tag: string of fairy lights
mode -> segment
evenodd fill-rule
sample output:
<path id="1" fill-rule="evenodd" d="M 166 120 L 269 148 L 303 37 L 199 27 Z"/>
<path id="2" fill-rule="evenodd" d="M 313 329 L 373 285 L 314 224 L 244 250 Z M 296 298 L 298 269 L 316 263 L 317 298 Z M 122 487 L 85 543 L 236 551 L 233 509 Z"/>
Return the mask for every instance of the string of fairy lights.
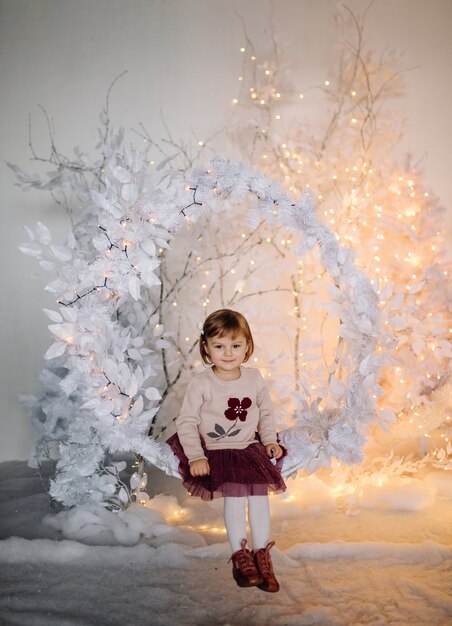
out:
<path id="1" fill-rule="evenodd" d="M 285 95 L 281 87 L 276 86 L 277 71 L 266 62 L 260 63 L 253 51 L 247 59 L 252 65 L 252 78 L 266 81 L 262 89 L 256 84 L 247 85 L 246 70 L 237 77 L 243 93 L 230 99 L 234 108 L 254 106 L 266 112 L 268 124 L 259 126 L 256 131 L 257 137 L 263 137 L 260 156 L 256 157 L 264 171 L 281 180 L 291 192 L 298 193 L 300 188 L 312 189 L 314 179 L 319 190 L 315 197 L 319 207 L 328 204 L 323 210 L 324 219 L 334 228 L 338 242 L 349 244 L 360 255 L 363 266 L 370 268 L 380 283 L 376 290 L 380 296 L 385 295 L 384 286 L 393 283 L 395 278 L 404 284 L 406 305 L 412 306 L 407 298 L 413 298 L 422 322 L 443 325 L 443 336 L 451 335 L 452 328 L 446 328 L 447 320 L 435 311 L 422 311 L 425 297 L 419 283 L 430 279 L 429 273 L 424 275 L 424 268 L 429 265 L 425 254 L 438 255 L 444 248 L 443 232 L 437 228 L 428 236 L 431 241 L 415 252 L 411 249 L 404 250 L 406 244 L 411 245 L 412 239 L 424 235 L 417 221 L 435 213 L 436 200 L 428 191 L 424 191 L 414 168 L 407 174 L 391 170 L 383 181 L 378 166 L 372 165 L 372 160 L 359 155 L 351 156 L 352 164 L 330 167 L 328 159 L 313 158 L 294 146 L 294 139 L 270 143 L 269 139 L 273 134 L 272 123 L 285 120 L 279 105 L 288 101 L 293 94 Z M 393 368 L 396 378 L 388 373 L 386 378 L 397 382 L 405 392 L 399 392 L 405 399 L 404 406 L 396 413 L 399 419 L 405 419 L 410 424 L 419 419 L 422 412 L 412 400 L 410 389 L 413 385 L 410 369 L 402 364 Z M 431 355 L 443 348 L 433 335 L 425 344 L 423 351 L 417 355 L 420 361 L 430 363 L 424 375 L 427 380 L 443 381 L 444 375 L 431 361 Z M 353 86 L 348 93 L 351 103 L 343 122 L 357 132 L 361 125 L 360 106 L 363 97 L 362 90 Z M 308 268 L 300 261 L 298 285 L 302 290 L 307 281 Z M 417 424 L 422 437 L 430 438 L 429 422 Z M 297 242 L 288 238 L 280 241 L 281 246 L 288 248 Z M 448 279 L 451 270 L 446 265 L 440 270 L 444 280 Z M 307 103 L 307 92 L 297 93 L 297 101 Z M 324 90 L 334 89 L 332 81 L 325 79 L 322 86 Z M 449 431 L 440 433 L 440 438 L 449 443 Z M 204 308 L 210 305 L 210 298 L 206 297 L 201 301 Z M 303 315 L 303 331 L 308 329 L 308 319 Z M 397 345 L 394 349 L 397 354 L 403 351 L 403 345 Z M 394 234 L 389 231 L 395 227 L 397 242 L 394 246 Z M 246 58 L 247 48 L 241 47 L 240 51 Z M 450 415 L 445 415 L 446 426 L 450 421 Z M 381 303 L 383 307 L 389 302 L 382 298 Z M 207 283 L 203 283 L 201 289 L 208 290 Z M 348 195 L 348 206 L 342 200 Z M 199 140 L 198 145 L 203 146 L 206 142 Z M 192 204 L 196 204 L 195 189 Z M 338 198 L 342 202 L 334 202 L 329 201 Z M 385 324 L 390 327 L 390 320 L 386 319 Z M 280 135 L 282 126 L 277 124 Z"/>
<path id="2" fill-rule="evenodd" d="M 382 285 L 392 283 L 395 278 L 404 280 L 405 300 L 415 298 L 414 303 L 423 322 L 433 321 L 442 327 L 442 335 L 447 342 L 452 330 L 446 317 L 437 311 L 423 311 L 422 280 L 428 284 L 431 275 L 423 270 L 430 264 L 427 255 L 436 256 L 444 247 L 444 234 L 438 227 L 426 234 L 415 220 L 431 218 L 432 223 L 440 223 L 434 220 L 436 199 L 423 189 L 413 168 L 408 175 L 391 171 L 388 181 L 382 181 L 380 172 L 367 160 L 359 157 L 354 165 L 345 164 L 339 168 L 335 165 L 332 172 L 327 159 L 311 159 L 302 151 L 290 147 L 291 142 L 287 140 L 274 141 L 272 155 L 269 149 L 270 137 L 281 135 L 281 125 L 273 132 L 272 121 L 279 122 L 284 118 L 278 106 L 289 99 L 273 81 L 277 73 L 264 62 L 259 64 L 254 52 L 247 57 L 252 66 L 250 73 L 255 82 L 266 81 L 262 90 L 256 84 L 246 85 L 245 70 L 238 78 L 243 95 L 232 98 L 231 105 L 236 108 L 242 104 L 246 110 L 251 105 L 267 110 L 269 126 L 261 126 L 256 132 L 256 138 L 266 137 L 254 157 L 262 164 L 264 171 L 280 179 L 294 194 L 302 188 L 309 189 L 315 179 L 320 189 L 316 196 L 319 207 L 336 192 L 342 201 L 345 187 L 348 191 L 350 211 L 343 203 L 337 208 L 332 204 L 323 210 L 324 218 L 335 228 L 337 239 L 350 245 L 363 256 L 364 265 L 373 271 Z M 406 405 L 397 414 L 399 418 L 407 418 L 409 425 L 420 419 L 421 411 L 417 410 L 409 389 L 410 381 L 409 368 L 398 365 L 394 369 L 399 385 L 408 389 L 405 393 Z M 416 355 L 422 363 L 430 359 L 430 355 L 442 347 L 433 334 L 430 340 L 424 341 L 423 352 Z M 426 370 L 424 376 L 429 380 L 434 378 L 439 381 L 447 379 L 437 365 L 432 371 Z M 404 251 L 404 242 L 411 246 L 413 237 L 417 239 L 424 234 L 423 246 L 415 252 L 411 249 Z M 446 444 L 450 441 L 450 416 L 446 410 L 444 421 L 446 431 L 439 434 Z M 353 128 L 359 128 L 361 121 L 351 106 L 347 123 Z M 422 437 L 431 438 L 428 420 L 416 425 Z M 349 93 L 353 105 L 359 103 L 358 89 L 352 88 Z M 394 219 L 398 221 L 396 233 L 398 245 L 394 245 L 394 238 L 389 230 L 394 224 Z M 446 281 L 451 270 L 444 265 L 440 272 Z M 331 81 L 325 80 L 322 87 L 326 90 L 331 87 Z M 299 101 L 305 101 L 305 93 L 299 92 Z M 370 239 L 371 246 L 362 246 L 362 242 Z M 243 46 L 239 51 L 246 57 L 247 50 Z M 378 287 L 379 296 L 384 292 L 383 287 Z M 395 351 L 400 352 L 402 346 L 396 345 Z M 317 176 L 308 176 L 314 170 Z M 390 321 L 386 319 L 384 324 L 389 325 Z M 397 268 L 395 274 L 393 263 Z"/>

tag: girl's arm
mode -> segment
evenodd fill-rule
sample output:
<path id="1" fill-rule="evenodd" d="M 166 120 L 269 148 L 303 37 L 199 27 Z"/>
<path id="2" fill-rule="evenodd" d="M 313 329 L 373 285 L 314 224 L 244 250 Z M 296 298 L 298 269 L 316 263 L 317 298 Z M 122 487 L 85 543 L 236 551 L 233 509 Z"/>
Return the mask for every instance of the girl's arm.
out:
<path id="1" fill-rule="evenodd" d="M 183 403 L 178 417 L 176 420 L 176 426 L 179 439 L 185 454 L 190 463 L 201 459 L 206 460 L 206 458 L 201 443 L 198 427 L 201 420 L 200 411 L 203 401 L 203 396 L 201 387 L 198 381 L 194 377 L 187 387 Z"/>
<path id="2" fill-rule="evenodd" d="M 210 467 L 208 461 L 205 459 L 198 459 L 193 461 L 189 463 L 190 474 L 194 477 L 201 476 L 205 476 L 210 474 Z"/>
<path id="3" fill-rule="evenodd" d="M 277 441 L 274 419 L 273 407 L 269 392 L 264 380 L 258 371 L 259 376 L 257 398 L 257 405 L 259 409 L 259 416 L 258 429 L 259 435 L 269 457 L 277 459 L 281 457 L 283 452 Z"/>

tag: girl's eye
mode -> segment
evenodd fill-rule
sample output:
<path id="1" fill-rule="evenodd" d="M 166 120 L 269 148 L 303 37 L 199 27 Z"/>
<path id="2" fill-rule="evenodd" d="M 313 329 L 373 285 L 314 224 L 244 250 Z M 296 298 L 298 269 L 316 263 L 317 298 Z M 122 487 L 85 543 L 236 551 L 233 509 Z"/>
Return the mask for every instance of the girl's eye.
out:
<path id="1" fill-rule="evenodd" d="M 241 344 L 235 344 L 233 347 L 236 349 L 240 348 L 241 346 Z"/>

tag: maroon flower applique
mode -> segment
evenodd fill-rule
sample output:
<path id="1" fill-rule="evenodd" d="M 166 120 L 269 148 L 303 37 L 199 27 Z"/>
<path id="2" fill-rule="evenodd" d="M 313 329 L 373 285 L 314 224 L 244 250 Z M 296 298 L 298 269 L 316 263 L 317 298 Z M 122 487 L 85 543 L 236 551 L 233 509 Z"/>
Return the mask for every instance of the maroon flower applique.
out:
<path id="1" fill-rule="evenodd" d="M 252 404 L 251 398 L 245 397 L 241 401 L 237 398 L 228 398 L 228 404 L 229 408 L 225 410 L 224 414 L 226 418 L 232 421 L 236 421 L 238 419 L 241 421 L 245 421 L 247 416 L 247 410 Z"/>

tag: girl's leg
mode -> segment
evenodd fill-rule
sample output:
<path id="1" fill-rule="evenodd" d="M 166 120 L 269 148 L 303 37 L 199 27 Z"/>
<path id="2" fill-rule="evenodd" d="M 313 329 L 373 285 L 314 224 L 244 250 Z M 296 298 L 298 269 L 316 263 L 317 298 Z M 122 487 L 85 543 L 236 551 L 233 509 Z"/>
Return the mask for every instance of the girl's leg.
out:
<path id="1" fill-rule="evenodd" d="M 272 560 L 270 556 L 270 549 L 275 545 L 273 541 L 269 542 L 270 524 L 270 518 L 269 501 L 267 496 L 248 496 L 248 514 L 253 540 L 253 550 L 255 562 L 259 573 L 262 578 L 262 583 L 257 585 L 259 589 L 268 592 L 277 592 L 279 589 L 279 584 L 274 574 Z"/>
<path id="2" fill-rule="evenodd" d="M 253 541 L 253 549 L 255 550 L 265 548 L 269 542 L 270 532 L 270 513 L 268 496 L 248 496 L 248 515 Z"/>
<path id="3" fill-rule="evenodd" d="M 241 543 L 243 539 L 246 539 L 246 497 L 224 497 L 224 519 L 230 545 L 233 553 L 241 549 Z"/>

